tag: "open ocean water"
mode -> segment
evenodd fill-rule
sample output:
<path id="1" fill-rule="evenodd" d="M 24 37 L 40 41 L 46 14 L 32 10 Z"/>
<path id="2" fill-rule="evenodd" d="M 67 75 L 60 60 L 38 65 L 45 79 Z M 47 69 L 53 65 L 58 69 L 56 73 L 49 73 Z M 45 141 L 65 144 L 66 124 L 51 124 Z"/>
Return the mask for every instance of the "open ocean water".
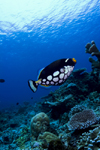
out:
<path id="1" fill-rule="evenodd" d="M 39 101 L 41 97 L 45 96 L 51 91 L 53 91 L 59 87 L 43 88 L 39 86 L 39 87 L 36 93 L 34 93 L 29 89 L 27 81 L 30 79 L 37 80 L 37 76 L 40 69 L 46 66 L 50 63 L 58 59 L 65 58 L 74 58 L 78 61 L 74 69 L 86 68 L 89 73 L 91 70 L 91 65 L 89 61 L 88 62 L 89 54 L 85 54 L 85 45 L 93 40 L 100 51 L 100 0 L 29 0 L 31 1 L 25 0 L 0 0 L 0 79 L 5 79 L 5 83 L 0 83 L 0 109 L 8 107 L 11 105 L 16 105 L 17 102 L 21 104 L 25 101 L 34 102 Z"/>

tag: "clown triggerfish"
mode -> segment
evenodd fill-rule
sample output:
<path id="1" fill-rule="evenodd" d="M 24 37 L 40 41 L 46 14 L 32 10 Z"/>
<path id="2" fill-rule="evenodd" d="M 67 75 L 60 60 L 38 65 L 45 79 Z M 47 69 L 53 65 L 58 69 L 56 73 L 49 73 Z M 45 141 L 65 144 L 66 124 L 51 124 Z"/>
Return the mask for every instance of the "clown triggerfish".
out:
<path id="1" fill-rule="evenodd" d="M 29 80 L 28 79 L 28 84 L 30 88 L 33 92 L 36 92 L 37 88 L 39 84 L 46 87 L 53 85 L 53 86 L 58 85 L 62 85 L 70 75 L 73 70 L 76 63 L 76 60 L 73 58 L 69 58 L 67 59 L 60 59 L 53 62 L 47 66 L 43 69 L 41 71 L 38 77 L 38 80 L 37 81 Z"/>

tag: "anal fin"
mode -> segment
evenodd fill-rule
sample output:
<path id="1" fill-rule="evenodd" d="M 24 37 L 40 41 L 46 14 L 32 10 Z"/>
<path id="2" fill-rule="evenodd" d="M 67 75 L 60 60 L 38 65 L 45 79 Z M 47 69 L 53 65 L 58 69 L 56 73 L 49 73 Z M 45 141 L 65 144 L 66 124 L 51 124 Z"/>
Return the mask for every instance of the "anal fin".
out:
<path id="1" fill-rule="evenodd" d="M 45 85 L 41 84 L 41 86 L 48 87 L 49 87 L 49 85 Z"/>

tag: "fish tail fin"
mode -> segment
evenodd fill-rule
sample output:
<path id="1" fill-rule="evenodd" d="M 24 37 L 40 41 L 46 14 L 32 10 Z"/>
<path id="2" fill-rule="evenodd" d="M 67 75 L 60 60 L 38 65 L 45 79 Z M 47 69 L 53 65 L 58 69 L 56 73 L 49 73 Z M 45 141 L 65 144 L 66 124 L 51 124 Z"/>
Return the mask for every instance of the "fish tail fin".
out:
<path id="1" fill-rule="evenodd" d="M 39 84 L 37 83 L 35 82 L 37 81 L 29 80 L 28 79 L 28 84 L 30 88 L 33 92 L 36 92 Z"/>

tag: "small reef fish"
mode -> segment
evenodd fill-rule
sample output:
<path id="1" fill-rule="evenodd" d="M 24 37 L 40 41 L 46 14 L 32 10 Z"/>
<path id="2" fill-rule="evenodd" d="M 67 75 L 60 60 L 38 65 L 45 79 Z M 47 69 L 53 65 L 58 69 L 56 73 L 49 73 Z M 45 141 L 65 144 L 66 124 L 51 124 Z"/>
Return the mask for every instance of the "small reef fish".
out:
<path id="1" fill-rule="evenodd" d="M 60 59 L 53 62 L 47 66 L 43 69 L 41 71 L 38 77 L 38 80 L 37 81 L 29 80 L 28 79 L 28 84 L 30 88 L 33 92 L 36 92 L 37 89 L 39 84 L 42 86 L 48 87 L 52 85 L 52 86 L 61 85 L 63 84 L 70 75 L 73 70 L 76 63 L 76 59 L 74 58 L 69 58 L 65 59 Z"/>
<path id="2" fill-rule="evenodd" d="M 19 102 L 17 102 L 16 105 L 19 105 Z"/>
<path id="3" fill-rule="evenodd" d="M 6 81 L 4 79 L 0 79 L 1 84 L 2 83 Z"/>

